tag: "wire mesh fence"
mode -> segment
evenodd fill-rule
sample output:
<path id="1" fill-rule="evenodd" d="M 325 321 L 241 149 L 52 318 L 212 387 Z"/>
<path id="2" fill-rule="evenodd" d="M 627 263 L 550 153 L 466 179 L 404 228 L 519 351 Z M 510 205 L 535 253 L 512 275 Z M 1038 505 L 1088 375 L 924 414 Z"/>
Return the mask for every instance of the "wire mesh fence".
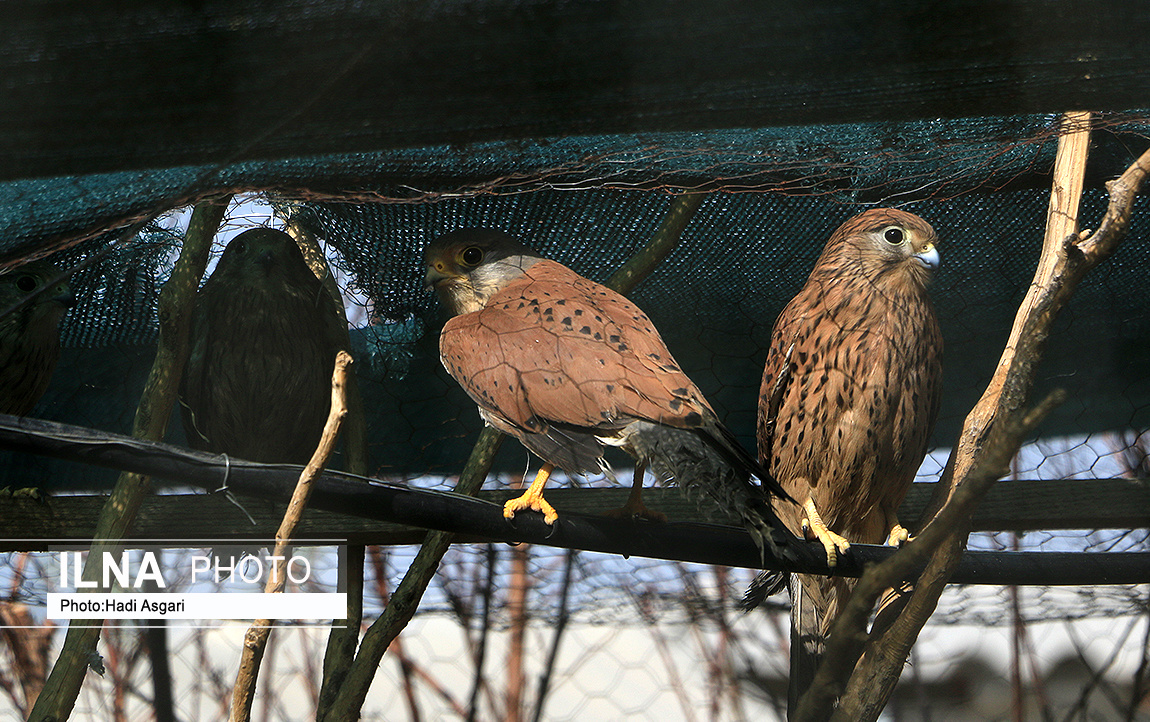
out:
<path id="1" fill-rule="evenodd" d="M 390 649 L 364 708 L 364 719 L 784 719 L 789 642 L 787 613 L 780 603 L 748 615 L 734 610 L 751 572 L 523 546 L 460 545 L 448 554 L 416 617 Z M 972 586 L 950 588 L 917 645 L 892 706 L 894 718 L 1008 719 L 1014 693 L 1026 695 L 1027 718 L 1076 719 L 1145 719 L 1146 713 L 1136 702 L 1144 676 L 1150 587 L 1049 588 Z M 209 720 L 225 716 L 246 625 L 210 621 L 201 629 L 174 625 L 167 631 L 174 697 L 180 719 Z M 322 627 L 286 625 L 274 631 L 257 699 L 256 718 L 290 720 L 313 716 L 327 635 Z M 99 649 L 105 673 L 85 686 L 75 719 L 148 719 L 153 693 L 145 630 L 109 626 Z M 405 570 L 414 548 L 369 549 L 365 617 L 373 618 Z M 1023 674 L 1021 684 L 1012 689 L 1010 674 Z"/>

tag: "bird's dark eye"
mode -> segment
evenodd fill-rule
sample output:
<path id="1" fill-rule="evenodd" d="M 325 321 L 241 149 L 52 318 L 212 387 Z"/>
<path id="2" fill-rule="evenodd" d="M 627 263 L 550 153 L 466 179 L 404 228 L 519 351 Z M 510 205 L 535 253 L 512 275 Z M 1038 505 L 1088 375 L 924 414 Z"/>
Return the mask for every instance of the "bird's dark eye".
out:
<path id="1" fill-rule="evenodd" d="M 905 233 L 901 228 L 893 227 L 889 227 L 883 233 L 884 240 L 893 245 L 900 245 L 905 239 Z"/>
<path id="2" fill-rule="evenodd" d="M 464 263 L 471 266 L 477 265 L 483 260 L 483 251 L 478 247 L 471 246 L 462 252 L 461 257 Z"/>
<path id="3" fill-rule="evenodd" d="M 24 293 L 29 293 L 35 290 L 39 284 L 37 278 L 31 275 L 21 275 L 16 281 L 16 285 L 19 290 Z"/>

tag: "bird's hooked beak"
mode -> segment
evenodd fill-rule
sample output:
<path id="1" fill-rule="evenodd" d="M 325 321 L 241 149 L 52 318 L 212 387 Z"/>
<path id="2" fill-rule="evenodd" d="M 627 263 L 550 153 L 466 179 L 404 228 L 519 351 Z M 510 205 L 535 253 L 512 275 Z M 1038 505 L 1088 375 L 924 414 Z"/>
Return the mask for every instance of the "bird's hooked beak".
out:
<path id="1" fill-rule="evenodd" d="M 447 271 L 446 264 L 442 261 L 429 262 L 425 278 L 425 290 L 434 290 L 437 284 L 454 276 Z"/>
<path id="2" fill-rule="evenodd" d="M 940 256 L 936 247 L 933 243 L 928 245 L 921 251 L 913 255 L 914 258 L 932 271 L 937 271 L 940 266 Z"/>

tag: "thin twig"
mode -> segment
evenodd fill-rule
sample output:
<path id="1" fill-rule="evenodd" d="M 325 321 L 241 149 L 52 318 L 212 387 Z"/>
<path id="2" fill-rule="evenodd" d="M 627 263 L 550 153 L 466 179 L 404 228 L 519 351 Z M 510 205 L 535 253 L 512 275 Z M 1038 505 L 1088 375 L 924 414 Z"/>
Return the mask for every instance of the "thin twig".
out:
<path id="1" fill-rule="evenodd" d="M 415 680 L 420 681 L 439 697 L 455 716 L 461 717 L 465 716 L 465 711 L 459 701 L 452 695 L 450 690 L 428 672 L 426 668 L 414 661 L 406 652 L 401 637 L 397 637 L 389 650 L 393 653 L 403 669 L 405 694 L 408 698 L 409 718 L 410 722 L 419 722 L 422 718 L 415 694 Z"/>
<path id="2" fill-rule="evenodd" d="M 694 708 L 688 695 L 677 665 L 671 652 L 665 636 L 660 629 L 654 615 L 646 609 L 646 601 L 641 593 L 637 593 L 631 589 L 627 589 L 641 619 L 646 622 L 648 628 L 666 672 L 668 685 L 673 692 L 680 705 L 682 713 L 682 719 L 692 722 L 696 719 Z"/>
<path id="3" fill-rule="evenodd" d="M 543 670 L 540 675 L 535 709 L 531 722 L 541 722 L 546 697 L 550 689 L 551 681 L 561 641 L 570 619 L 569 598 L 573 568 L 578 554 L 577 550 L 568 550 L 565 556 L 563 578 L 560 593 L 558 617 L 555 624 L 551 643 L 549 647 Z"/>
<path id="4" fill-rule="evenodd" d="M 342 422 L 347 413 L 346 396 L 346 381 L 352 358 L 344 350 L 336 355 L 332 380 L 331 404 L 327 420 L 317 448 L 300 476 L 277 533 L 269 576 L 264 589 L 265 593 L 282 593 L 286 582 L 286 569 L 289 547 L 306 508 L 314 482 L 326 463 L 335 445 Z M 260 664 L 266 648 L 273 619 L 256 619 L 245 634 L 244 645 L 232 698 L 232 706 L 229 719 L 233 722 L 249 721 Z"/>
<path id="5" fill-rule="evenodd" d="M 506 606 L 509 618 L 509 636 L 507 657 L 505 663 L 506 677 L 505 708 L 503 718 L 506 722 L 520 722 L 523 718 L 523 702 L 525 686 L 524 659 L 524 650 L 528 618 L 526 600 L 531 585 L 527 569 L 530 556 L 530 545 L 520 545 L 512 549 Z"/>
<path id="6" fill-rule="evenodd" d="M 483 606 L 479 631 L 479 636 L 474 653 L 474 666 L 472 683 L 468 701 L 466 718 L 467 722 L 474 722 L 478 711 L 479 694 L 484 678 L 483 671 L 490 628 L 492 603 L 494 591 L 494 581 L 497 556 L 495 545 L 488 543 L 486 547 L 486 576 L 481 599 Z"/>

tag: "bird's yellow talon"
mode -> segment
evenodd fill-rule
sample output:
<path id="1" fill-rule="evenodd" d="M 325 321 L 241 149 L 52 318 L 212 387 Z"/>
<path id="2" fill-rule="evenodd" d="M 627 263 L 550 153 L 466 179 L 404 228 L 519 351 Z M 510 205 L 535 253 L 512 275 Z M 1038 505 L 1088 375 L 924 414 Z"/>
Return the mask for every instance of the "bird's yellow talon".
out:
<path id="1" fill-rule="evenodd" d="M 896 523 L 892 528 L 888 536 L 886 544 L 889 546 L 900 547 L 912 538 L 907 529 Z"/>
<path id="2" fill-rule="evenodd" d="M 549 525 L 553 525 L 559 516 L 554 508 L 543 498 L 543 489 L 555 465 L 546 462 L 540 469 L 530 487 L 520 496 L 505 502 L 503 513 L 504 517 L 509 520 L 513 519 L 516 512 L 525 509 L 537 511 L 544 515 L 544 521 Z"/>
<path id="3" fill-rule="evenodd" d="M 836 566 L 838 554 L 847 552 L 850 547 L 849 541 L 827 528 L 815 508 L 813 500 L 809 499 L 803 506 L 808 515 L 801 520 L 802 531 L 806 539 L 816 539 L 822 543 L 826 552 L 828 567 Z"/>
<path id="4" fill-rule="evenodd" d="M 504 517 L 509 520 L 514 518 L 517 511 L 526 510 L 538 511 L 544 515 L 544 521 L 549 525 L 553 525 L 559 516 L 554 508 L 539 494 L 531 494 L 530 490 L 522 495 L 505 503 L 503 513 Z"/>

